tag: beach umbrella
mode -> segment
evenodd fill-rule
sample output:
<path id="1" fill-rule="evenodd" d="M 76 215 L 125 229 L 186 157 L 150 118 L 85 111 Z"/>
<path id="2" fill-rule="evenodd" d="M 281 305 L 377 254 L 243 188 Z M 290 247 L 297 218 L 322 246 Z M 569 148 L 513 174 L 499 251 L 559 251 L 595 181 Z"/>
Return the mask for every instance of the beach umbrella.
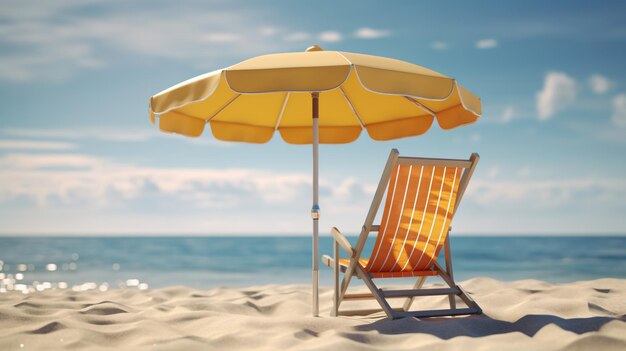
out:
<path id="1" fill-rule="evenodd" d="M 426 132 L 436 119 L 439 126 L 446 130 L 474 122 L 481 116 L 481 103 L 479 98 L 464 88 L 454 79 L 418 65 L 390 58 L 346 52 L 325 51 L 315 44 L 303 52 L 278 53 L 255 57 L 232 66 L 195 77 L 167 89 L 151 97 L 149 104 L 150 120 L 163 131 L 193 137 L 201 135 L 208 123 L 214 137 L 219 140 L 266 144 L 277 130 L 283 140 L 290 144 L 313 144 L 313 205 L 311 211 L 313 222 L 313 315 L 318 316 L 318 221 L 320 214 L 318 199 L 318 143 L 335 144 L 348 143 L 357 139 L 364 129 L 373 140 L 387 140 L 420 135 Z"/>

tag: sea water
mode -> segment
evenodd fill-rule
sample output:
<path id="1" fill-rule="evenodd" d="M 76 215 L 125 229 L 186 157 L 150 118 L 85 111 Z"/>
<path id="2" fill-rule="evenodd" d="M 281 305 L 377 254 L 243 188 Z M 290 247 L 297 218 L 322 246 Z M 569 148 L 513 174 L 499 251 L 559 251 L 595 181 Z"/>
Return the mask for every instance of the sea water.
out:
<path id="1" fill-rule="evenodd" d="M 203 289 L 225 286 L 234 287 L 269 284 L 311 283 L 311 238 L 302 236 L 285 237 L 235 236 L 213 237 L 182 237 L 0 237 L 0 292 L 12 290 L 33 291 L 57 287 L 79 290 L 106 289 L 129 286 L 143 289 L 182 285 Z M 557 283 L 596 279 L 605 277 L 626 278 L 626 237 L 576 236 L 541 237 L 533 236 L 457 236 L 451 238 L 454 278 L 458 281 L 480 276 L 503 280 L 536 279 Z M 320 263 L 321 286 L 331 286 L 331 270 Z M 332 254 L 332 237 L 320 237 L 320 253 Z M 373 242 L 369 241 L 364 251 L 364 257 L 369 256 Z M 351 237 L 352 244 L 357 238 Z"/>

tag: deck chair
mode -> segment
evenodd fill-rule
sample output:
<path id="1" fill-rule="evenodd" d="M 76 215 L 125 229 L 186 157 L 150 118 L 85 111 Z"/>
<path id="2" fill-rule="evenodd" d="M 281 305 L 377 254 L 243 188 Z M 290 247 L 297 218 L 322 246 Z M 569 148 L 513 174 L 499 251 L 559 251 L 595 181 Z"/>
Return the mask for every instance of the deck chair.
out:
<path id="1" fill-rule="evenodd" d="M 475 153 L 467 160 L 400 157 L 397 149 L 392 149 L 358 240 L 354 248 L 336 227 L 331 230 L 334 241 L 334 257 L 323 255 L 322 261 L 334 270 L 334 303 L 331 315 L 371 314 L 377 310 L 350 311 L 340 312 L 339 307 L 342 302 L 348 300 L 375 299 L 389 318 L 446 316 L 451 315 L 480 314 L 482 310 L 453 279 L 449 234 L 451 222 L 479 159 L 479 155 Z M 419 311 L 409 311 L 415 297 L 429 295 L 448 295 L 450 309 Z M 384 290 L 377 287 L 374 279 L 412 277 L 418 279 L 411 290 Z M 371 294 L 346 294 L 352 276 L 363 280 Z M 449 288 L 421 289 L 425 279 L 432 276 L 440 276 Z M 361 254 L 370 232 L 379 232 L 369 258 L 362 258 Z M 373 224 L 385 191 L 387 187 L 385 205 L 380 225 Z M 388 302 L 389 298 L 406 298 L 402 309 L 393 309 Z M 445 254 L 445 268 L 436 260 L 443 247 Z M 455 296 L 459 296 L 468 308 L 456 308 Z M 344 259 L 339 258 L 340 245 L 350 258 Z M 339 271 L 345 274 L 339 287 Z"/>

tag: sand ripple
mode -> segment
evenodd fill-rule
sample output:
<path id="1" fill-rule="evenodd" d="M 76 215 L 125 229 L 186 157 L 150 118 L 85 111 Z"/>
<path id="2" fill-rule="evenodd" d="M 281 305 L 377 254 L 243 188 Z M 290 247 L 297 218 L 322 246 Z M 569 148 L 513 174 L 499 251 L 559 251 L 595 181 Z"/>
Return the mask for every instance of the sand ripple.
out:
<path id="1" fill-rule="evenodd" d="M 604 279 L 559 285 L 533 280 L 506 282 L 485 278 L 478 278 L 461 283 L 483 308 L 484 315 L 449 318 L 386 320 L 381 313 L 363 317 L 329 318 L 331 289 L 322 289 L 322 318 L 310 317 L 309 286 L 277 285 L 240 289 L 220 288 L 204 291 L 181 287 L 144 291 L 129 289 L 120 290 L 75 292 L 66 290 L 52 290 L 26 295 L 12 292 L 0 295 L 0 350 L 61 350 L 65 349 L 176 350 L 431 350 L 626 350 L 626 280 Z M 413 306 L 429 309 L 446 308 L 447 296 L 418 299 Z M 369 302 L 357 302 L 347 308 L 377 306 Z"/>

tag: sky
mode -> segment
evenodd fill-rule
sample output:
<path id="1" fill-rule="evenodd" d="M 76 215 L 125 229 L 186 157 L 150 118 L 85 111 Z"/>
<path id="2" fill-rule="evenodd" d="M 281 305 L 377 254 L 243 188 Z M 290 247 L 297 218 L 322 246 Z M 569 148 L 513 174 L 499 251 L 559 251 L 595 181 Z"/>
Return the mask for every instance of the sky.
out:
<path id="1" fill-rule="evenodd" d="M 277 135 L 266 145 L 218 142 L 208 132 L 196 139 L 161 133 L 148 121 L 147 107 L 149 96 L 189 78 L 263 54 L 304 50 L 314 42 L 327 50 L 349 51 L 397 58 L 418 64 L 455 78 L 482 99 L 484 115 L 477 123 L 448 131 L 441 130 L 436 124 L 423 136 L 384 142 L 371 141 L 364 132 L 354 144 L 320 146 L 321 232 L 325 236 L 333 225 L 352 235 L 359 232 L 390 149 L 397 148 L 403 156 L 466 158 L 475 151 L 482 157 L 454 221 L 453 233 L 466 234 L 518 235 L 523 234 L 626 234 L 626 20 L 626 3 L 583 1 L 444 1 L 342 1 L 236 1 L 0 0 L 0 235 L 224 235 L 233 234 L 310 235 L 311 177 L 311 147 L 285 144 Z"/>

